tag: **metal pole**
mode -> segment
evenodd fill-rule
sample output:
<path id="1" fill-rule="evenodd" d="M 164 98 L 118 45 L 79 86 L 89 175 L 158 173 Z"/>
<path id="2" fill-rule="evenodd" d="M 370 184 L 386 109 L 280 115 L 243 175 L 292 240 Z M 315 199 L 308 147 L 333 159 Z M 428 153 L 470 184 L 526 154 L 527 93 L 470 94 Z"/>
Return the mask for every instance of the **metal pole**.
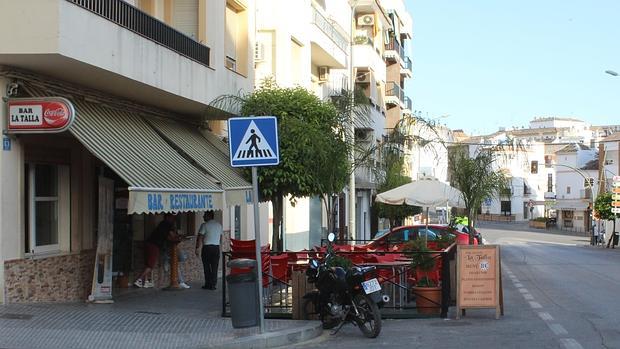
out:
<path id="1" fill-rule="evenodd" d="M 355 156 L 354 152 L 355 134 L 355 128 L 353 120 L 353 111 L 355 86 L 353 60 L 353 40 L 355 28 L 355 13 L 356 3 L 351 4 L 351 16 L 350 20 L 351 22 L 349 56 L 349 88 L 351 95 L 350 97 L 349 124 L 348 136 L 351 148 L 349 155 L 349 159 L 351 166 L 351 171 L 349 181 L 349 236 L 355 240 L 355 223 L 356 207 L 355 169 L 354 166 Z"/>
<path id="2" fill-rule="evenodd" d="M 259 312 L 259 319 L 260 333 L 264 333 L 264 314 L 262 278 L 262 258 L 261 253 L 260 232 L 260 228 L 258 193 L 258 188 L 257 167 L 253 166 L 252 171 L 253 198 L 254 222 L 255 239 L 257 270 L 257 277 Z"/>

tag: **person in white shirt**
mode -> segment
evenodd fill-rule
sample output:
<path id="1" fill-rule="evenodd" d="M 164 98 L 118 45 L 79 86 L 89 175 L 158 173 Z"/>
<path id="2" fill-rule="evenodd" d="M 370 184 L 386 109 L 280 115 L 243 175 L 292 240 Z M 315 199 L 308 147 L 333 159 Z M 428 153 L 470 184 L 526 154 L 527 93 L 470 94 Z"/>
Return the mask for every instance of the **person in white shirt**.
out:
<path id="1" fill-rule="evenodd" d="M 214 211 L 206 211 L 203 217 L 205 222 L 201 224 L 198 233 L 198 237 L 196 243 L 196 255 L 201 254 L 204 272 L 205 282 L 203 289 L 215 290 L 217 282 L 217 273 L 220 256 L 220 246 L 223 229 L 221 224 L 214 220 Z"/>

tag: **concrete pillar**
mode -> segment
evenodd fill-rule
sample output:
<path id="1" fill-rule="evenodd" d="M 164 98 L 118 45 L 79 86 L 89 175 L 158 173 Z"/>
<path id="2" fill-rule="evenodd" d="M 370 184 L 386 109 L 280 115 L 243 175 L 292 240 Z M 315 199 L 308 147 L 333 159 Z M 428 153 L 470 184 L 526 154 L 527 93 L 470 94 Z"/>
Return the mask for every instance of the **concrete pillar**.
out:
<path id="1" fill-rule="evenodd" d="M 10 143 L 10 149 L 3 148 L 0 152 L 0 302 L 5 303 L 4 290 L 4 261 L 23 257 L 24 245 L 24 214 L 23 210 L 24 204 L 24 180 L 23 151 L 18 138 L 11 135 L 2 135 L 3 145 L 6 138 Z M 0 99 L 0 129 L 4 130 L 6 127 L 7 112 L 6 103 Z M 12 82 L 9 78 L 0 77 L 0 93 L 4 98 L 7 85 Z"/>

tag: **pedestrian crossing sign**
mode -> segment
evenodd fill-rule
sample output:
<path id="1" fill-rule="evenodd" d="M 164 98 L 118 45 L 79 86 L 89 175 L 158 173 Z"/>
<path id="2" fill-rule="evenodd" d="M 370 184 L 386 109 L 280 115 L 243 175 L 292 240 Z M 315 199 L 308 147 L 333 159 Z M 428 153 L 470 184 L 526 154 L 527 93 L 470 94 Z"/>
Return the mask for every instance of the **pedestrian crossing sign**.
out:
<path id="1" fill-rule="evenodd" d="M 228 119 L 228 129 L 231 167 L 237 167 L 267 166 L 279 164 L 279 153 L 277 127 L 277 119 L 273 116 L 263 116 L 259 117 L 238 117 Z"/>

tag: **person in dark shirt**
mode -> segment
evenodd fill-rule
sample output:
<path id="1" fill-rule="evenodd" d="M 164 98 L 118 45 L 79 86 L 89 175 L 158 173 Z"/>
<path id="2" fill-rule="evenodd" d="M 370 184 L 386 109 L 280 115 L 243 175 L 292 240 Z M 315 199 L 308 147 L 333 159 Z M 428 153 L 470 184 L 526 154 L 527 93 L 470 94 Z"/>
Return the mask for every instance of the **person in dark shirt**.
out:
<path id="1" fill-rule="evenodd" d="M 134 286 L 148 288 L 153 287 L 153 281 L 146 278 L 150 275 L 152 270 L 155 266 L 159 257 L 159 253 L 162 249 L 167 241 L 174 241 L 178 239 L 175 226 L 175 215 L 171 214 L 165 214 L 164 218 L 150 235 L 149 238 L 145 240 L 145 248 L 144 252 L 145 256 L 145 266 L 144 270 L 135 281 Z"/>

